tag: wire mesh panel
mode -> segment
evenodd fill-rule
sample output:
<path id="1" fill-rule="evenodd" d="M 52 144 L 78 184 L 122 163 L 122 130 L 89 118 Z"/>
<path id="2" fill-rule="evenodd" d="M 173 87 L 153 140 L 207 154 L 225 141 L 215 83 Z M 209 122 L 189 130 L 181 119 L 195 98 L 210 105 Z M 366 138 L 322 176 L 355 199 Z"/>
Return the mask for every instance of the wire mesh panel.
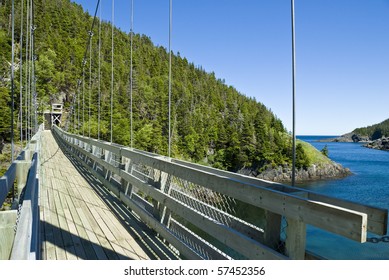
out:
<path id="1" fill-rule="evenodd" d="M 121 156 L 112 152 L 109 152 L 110 156 L 108 161 L 111 165 L 115 167 L 119 167 L 121 163 Z"/>
<path id="2" fill-rule="evenodd" d="M 170 190 L 171 196 L 182 202 L 213 219 L 226 225 L 229 225 L 230 220 L 229 216 L 224 214 L 231 214 L 235 213 L 236 201 L 232 198 L 193 183 L 174 176 L 173 175 L 171 181 Z"/>
<path id="3" fill-rule="evenodd" d="M 203 259 L 209 260 L 218 259 L 232 259 L 228 255 L 224 253 L 208 242 L 184 226 L 176 220 L 172 219 L 169 228 L 172 233 L 200 255 L 201 255 Z"/>

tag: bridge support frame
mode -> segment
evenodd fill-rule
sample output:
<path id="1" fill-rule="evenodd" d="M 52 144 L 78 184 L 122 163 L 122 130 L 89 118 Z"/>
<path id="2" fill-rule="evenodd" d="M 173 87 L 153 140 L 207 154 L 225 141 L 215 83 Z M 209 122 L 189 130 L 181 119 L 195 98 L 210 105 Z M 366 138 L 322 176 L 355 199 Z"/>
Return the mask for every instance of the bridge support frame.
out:
<path id="1" fill-rule="evenodd" d="M 263 244 L 269 247 L 270 248 L 277 250 L 278 249 L 280 244 L 281 226 L 281 222 L 282 216 L 278 214 L 272 212 L 268 210 L 265 210 L 265 217 L 264 215 L 265 222 L 263 240 Z"/>
<path id="2" fill-rule="evenodd" d="M 15 160 L 16 166 L 16 175 L 17 181 L 18 197 L 17 195 L 18 200 L 20 200 L 20 196 L 26 184 L 27 180 L 27 176 L 32 162 L 30 161 L 32 160 L 17 160 L 16 162 Z"/>
<path id="3" fill-rule="evenodd" d="M 17 217 L 17 211 L 15 210 L 7 210 L 9 211 L 4 211 L 0 212 L 0 260 L 9 260 L 11 253 L 14 241 L 15 235 L 14 229 Z"/>
<path id="4" fill-rule="evenodd" d="M 124 195 L 126 195 L 130 198 L 132 198 L 133 188 L 132 184 L 129 182 L 128 182 L 122 178 L 121 180 L 121 184 L 122 188 L 124 191 Z M 121 169 L 130 174 L 132 174 L 133 166 L 131 159 L 127 159 L 123 164 L 122 162 L 122 167 Z"/>
<path id="5" fill-rule="evenodd" d="M 296 219 L 288 218 L 287 221 L 286 235 L 285 246 L 285 253 L 289 258 L 297 260 L 305 260 L 306 234 L 306 224 Z"/>

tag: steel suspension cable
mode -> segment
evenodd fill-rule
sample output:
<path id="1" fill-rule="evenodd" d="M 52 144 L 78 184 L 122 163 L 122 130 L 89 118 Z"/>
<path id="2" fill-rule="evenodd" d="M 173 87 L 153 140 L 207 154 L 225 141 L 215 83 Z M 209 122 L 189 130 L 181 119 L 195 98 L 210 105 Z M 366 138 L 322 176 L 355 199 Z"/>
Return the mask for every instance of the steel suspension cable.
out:
<path id="1" fill-rule="evenodd" d="M 130 147 L 133 148 L 133 31 L 134 9 L 134 5 L 133 0 L 131 0 L 131 15 L 130 34 Z"/>
<path id="2" fill-rule="evenodd" d="M 172 23 L 172 0 L 170 0 L 169 3 L 169 84 L 168 93 L 169 97 L 168 112 L 168 157 L 171 157 L 171 101 L 172 75 L 172 71 L 171 67 L 172 63 L 171 44 Z"/>
<path id="3" fill-rule="evenodd" d="M 111 45 L 112 51 L 111 56 L 111 107 L 110 111 L 111 115 L 110 124 L 110 141 L 112 144 L 113 140 L 113 105 L 114 85 L 114 0 L 112 0 L 112 38 Z"/>
<path id="4" fill-rule="evenodd" d="M 77 115 L 75 107 L 76 105 L 75 106 L 76 102 L 78 101 L 78 99 L 76 93 L 74 97 L 76 100 L 77 98 L 77 101 L 75 101 L 74 104 L 72 104 L 71 110 L 74 111 L 73 116 L 74 114 L 73 118 L 74 116 L 73 123 L 73 132 L 76 133 L 77 129 L 76 131 L 77 119 Z M 78 111 L 78 106 L 77 109 Z"/>
<path id="5" fill-rule="evenodd" d="M 81 80 L 79 79 L 77 82 L 77 110 L 78 108 L 77 117 L 77 134 L 80 135 L 80 106 L 81 108 L 80 103 L 80 99 L 81 99 L 79 95 L 80 95 Z"/>
<path id="6" fill-rule="evenodd" d="M 25 111 L 26 141 L 30 140 L 28 129 L 29 119 L 28 117 L 29 113 L 29 102 L 28 104 L 29 96 L 29 67 L 30 63 L 29 58 L 29 53 L 30 25 L 30 21 L 29 23 L 30 15 L 30 0 L 27 0 L 26 22 L 26 51 L 25 55 L 26 59 L 25 82 Z"/>
<path id="7" fill-rule="evenodd" d="M 292 157 L 292 186 L 296 185 L 295 184 L 296 170 L 296 134 L 295 130 L 296 124 L 295 103 L 295 76 L 296 72 L 295 57 L 296 56 L 295 51 L 295 19 L 294 4 L 294 0 L 291 0 L 291 17 L 292 23 L 291 21 L 292 31 L 292 150 L 293 148 Z"/>
<path id="8" fill-rule="evenodd" d="M 92 42 L 91 43 L 90 41 L 89 48 L 89 95 L 88 114 L 88 136 L 90 139 L 91 135 L 91 100 L 92 82 Z M 92 30 L 90 33 L 90 40 L 92 41 L 93 34 Z"/>
<path id="9" fill-rule="evenodd" d="M 20 28 L 21 26 L 20 35 L 20 64 L 19 68 L 20 72 L 20 80 L 19 84 L 20 88 L 20 115 L 20 135 L 21 147 L 23 147 L 23 24 L 24 18 L 23 20 L 24 6 L 24 0 L 22 0 L 21 3 L 21 15 Z"/>
<path id="10" fill-rule="evenodd" d="M 32 86 L 32 103 L 34 107 L 32 108 L 34 109 L 33 114 L 31 117 L 31 122 L 34 126 L 34 134 L 36 133 L 38 128 L 37 121 L 37 98 L 36 87 L 35 66 L 36 57 L 35 54 L 35 33 L 36 27 L 34 23 L 34 1 L 32 0 L 31 11 L 32 34 L 31 45 L 32 51 L 31 49 L 32 57 Z"/>
<path id="11" fill-rule="evenodd" d="M 80 98 L 77 98 L 76 95 L 79 94 L 79 88 L 81 85 L 82 84 L 78 82 L 77 84 L 76 93 L 73 99 L 72 103 L 71 110 L 69 118 L 67 118 L 67 122 L 65 126 L 66 130 L 68 129 L 68 121 L 72 118 L 72 114 L 76 112 L 73 111 L 75 111 L 74 109 L 76 102 L 78 102 Z M 85 75 L 84 70 L 85 72 L 85 63 L 89 49 L 89 45 L 91 42 L 91 40 L 89 39 L 86 46 L 82 62 L 82 72 L 80 75 L 80 76 L 84 76 Z M 96 8 L 95 11 L 91 27 L 90 32 L 92 32 L 94 28 L 97 16 L 97 14 L 100 4 L 100 0 L 97 0 Z"/>
<path id="12" fill-rule="evenodd" d="M 12 0 L 12 10 L 11 14 L 12 22 L 12 45 L 11 52 L 12 50 L 11 59 L 11 129 L 11 162 L 15 161 L 14 160 L 14 109 L 14 49 L 15 25 L 15 21 L 14 16 L 15 18 L 14 5 L 14 0 Z"/>
<path id="13" fill-rule="evenodd" d="M 31 0 L 30 3 L 30 8 L 29 12 L 30 20 L 30 27 L 29 25 L 30 32 L 30 36 L 29 57 L 29 69 L 28 77 L 29 75 L 28 82 L 28 120 L 29 134 L 29 138 L 31 141 L 32 135 L 32 85 L 32 73 L 33 55 L 32 51 L 33 39 L 32 35 L 33 31 L 32 10 L 32 8 L 33 0 Z"/>
<path id="14" fill-rule="evenodd" d="M 85 65 L 86 61 L 84 59 L 83 66 L 82 83 L 82 135 L 85 136 L 85 125 L 84 127 L 85 121 Z"/>
<path id="15" fill-rule="evenodd" d="M 102 24 L 101 15 L 101 7 L 99 10 L 99 31 L 98 50 L 98 140 L 100 140 L 100 127 L 101 109 L 101 22 Z"/>

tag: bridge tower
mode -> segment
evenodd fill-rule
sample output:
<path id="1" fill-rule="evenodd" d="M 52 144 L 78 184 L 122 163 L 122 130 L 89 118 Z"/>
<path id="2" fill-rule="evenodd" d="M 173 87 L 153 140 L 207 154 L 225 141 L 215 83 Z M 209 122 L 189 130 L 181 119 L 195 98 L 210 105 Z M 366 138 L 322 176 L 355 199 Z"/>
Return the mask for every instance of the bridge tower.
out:
<path id="1" fill-rule="evenodd" d="M 58 103 L 54 103 L 52 104 L 51 119 L 51 126 L 56 125 L 60 126 L 62 117 L 63 104 Z"/>
<path id="2" fill-rule="evenodd" d="M 54 103 L 53 102 L 51 111 L 47 110 L 44 113 L 45 124 L 44 126 L 46 130 L 50 130 L 53 125 L 57 125 L 60 126 L 62 122 L 63 104 L 61 103 Z"/>

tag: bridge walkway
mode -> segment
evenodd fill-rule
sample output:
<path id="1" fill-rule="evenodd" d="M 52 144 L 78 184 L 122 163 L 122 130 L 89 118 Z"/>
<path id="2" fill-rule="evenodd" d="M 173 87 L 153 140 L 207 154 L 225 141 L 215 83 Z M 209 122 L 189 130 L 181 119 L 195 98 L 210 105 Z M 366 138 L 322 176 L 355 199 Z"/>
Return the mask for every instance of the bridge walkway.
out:
<path id="1" fill-rule="evenodd" d="M 57 259 L 61 260 L 72 259 L 172 259 L 177 258 L 143 223 L 109 193 L 102 186 L 90 173 L 60 149 L 50 130 L 44 131 L 42 135 L 42 151 L 40 160 L 41 166 L 40 181 L 41 187 L 39 196 L 42 248 L 42 259 Z"/>

